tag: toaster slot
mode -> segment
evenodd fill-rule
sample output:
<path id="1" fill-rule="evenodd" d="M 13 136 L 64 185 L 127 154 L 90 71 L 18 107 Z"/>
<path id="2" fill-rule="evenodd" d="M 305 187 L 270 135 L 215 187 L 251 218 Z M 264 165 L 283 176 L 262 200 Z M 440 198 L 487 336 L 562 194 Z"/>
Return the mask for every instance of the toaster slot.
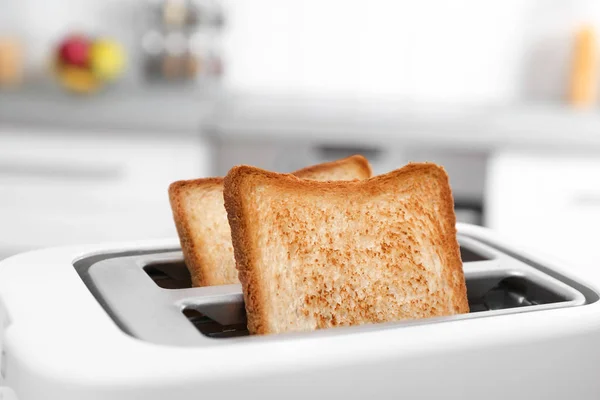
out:
<path id="1" fill-rule="evenodd" d="M 230 340 L 243 340 L 248 335 L 242 291 L 240 284 L 203 287 L 191 287 L 190 275 L 183 260 L 181 251 L 171 249 L 124 252 L 116 254 L 99 254 L 78 260 L 75 264 L 76 269 L 89 289 L 116 324 L 127 334 L 153 343 L 181 346 L 203 346 L 230 343 Z M 555 273 L 550 273 L 541 266 L 523 261 L 472 238 L 459 237 L 469 303 L 471 312 L 467 314 L 348 328 L 352 331 L 358 329 L 399 329 L 404 326 L 442 323 L 474 318 L 485 318 L 517 313 L 542 311 L 554 308 L 581 306 L 592 300 L 581 292 L 582 286 Z"/>
<path id="2" fill-rule="evenodd" d="M 245 315 L 238 323 L 225 325 L 218 322 L 203 314 L 199 311 L 191 308 L 185 308 L 182 312 L 192 325 L 200 332 L 206 336 L 213 338 L 229 338 L 249 335 L 246 325 Z"/>
<path id="3" fill-rule="evenodd" d="M 184 263 L 162 263 L 153 263 L 146 265 L 143 269 L 148 275 L 159 287 L 167 289 L 179 289 L 191 287 L 191 277 Z"/>
<path id="4" fill-rule="evenodd" d="M 469 305 L 471 315 L 485 316 L 485 312 L 493 312 L 497 314 L 504 314 L 518 311 L 533 310 L 533 306 L 541 306 L 550 307 L 554 305 L 567 305 L 576 303 L 578 299 L 562 288 L 557 287 L 552 281 L 538 276 L 527 274 L 521 271 L 490 269 L 484 272 L 479 269 L 471 273 L 467 270 L 465 274 Z M 230 295 L 221 299 L 215 297 L 211 304 L 203 304 L 195 310 L 187 308 L 182 311 L 193 325 L 204 335 L 213 338 L 224 338 L 245 336 L 249 334 L 246 328 L 246 319 L 243 302 L 232 303 Z M 202 313 L 203 309 L 221 318 L 227 315 L 228 324 L 220 324 Z M 460 315 L 446 318 L 464 318 Z M 397 324 L 402 324 L 410 321 L 401 321 Z M 429 323 L 426 318 L 422 323 Z"/>
<path id="5" fill-rule="evenodd" d="M 461 246 L 460 249 L 461 256 L 461 260 L 465 263 L 469 262 L 486 261 L 491 259 L 491 257 L 489 257 L 469 248 L 465 247 L 466 246 Z"/>
<path id="6" fill-rule="evenodd" d="M 467 281 L 467 289 L 470 308 L 472 313 L 476 312 L 508 309 L 538 305 L 559 303 L 571 300 L 562 294 L 547 288 L 536 282 L 523 276 L 517 275 L 505 274 L 503 275 L 498 275 L 475 277 L 470 277 Z"/>

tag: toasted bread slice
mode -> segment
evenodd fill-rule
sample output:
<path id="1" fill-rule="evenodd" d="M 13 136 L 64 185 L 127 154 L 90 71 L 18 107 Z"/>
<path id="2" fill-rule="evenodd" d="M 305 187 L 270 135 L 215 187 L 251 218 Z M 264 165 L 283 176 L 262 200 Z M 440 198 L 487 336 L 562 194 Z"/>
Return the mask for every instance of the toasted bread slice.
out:
<path id="1" fill-rule="evenodd" d="M 291 175 L 274 173 L 247 166 L 234 167 L 225 178 L 224 200 L 231 228 L 234 251 L 245 300 L 249 331 L 253 334 L 266 334 L 383 322 L 465 313 L 469 311 L 464 277 L 457 238 L 453 199 L 446 172 L 438 165 L 425 163 L 408 165 L 398 170 L 363 181 L 345 182 L 321 182 L 301 180 Z"/>
<path id="2" fill-rule="evenodd" d="M 223 178 L 208 178 L 175 182 L 169 186 L 169 198 L 185 261 L 191 275 L 193 287 L 239 283 L 231 241 L 231 235 L 226 213 L 223 203 Z M 356 155 L 335 161 L 324 163 L 298 170 L 294 174 L 305 179 L 332 180 L 343 180 L 366 179 L 371 176 L 371 166 L 364 157 Z"/>

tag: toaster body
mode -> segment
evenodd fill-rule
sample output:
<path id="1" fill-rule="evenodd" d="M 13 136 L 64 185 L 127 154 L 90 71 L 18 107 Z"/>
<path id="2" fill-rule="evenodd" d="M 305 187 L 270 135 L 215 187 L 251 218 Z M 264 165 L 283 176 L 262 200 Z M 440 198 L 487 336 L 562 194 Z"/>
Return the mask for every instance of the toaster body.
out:
<path id="1" fill-rule="evenodd" d="M 373 395 L 383 399 L 504 399 L 508 396 L 517 399 L 600 399 L 600 307 L 596 276 L 577 276 L 566 265 L 527 254 L 500 240 L 484 228 L 458 224 L 459 237 L 471 313 L 462 315 L 265 336 L 249 336 L 245 326 L 245 313 L 240 284 L 192 289 L 177 240 L 47 249 L 15 256 L 0 263 L 0 398 L 25 400 L 160 399 L 287 399 L 326 398 L 363 399 Z"/>

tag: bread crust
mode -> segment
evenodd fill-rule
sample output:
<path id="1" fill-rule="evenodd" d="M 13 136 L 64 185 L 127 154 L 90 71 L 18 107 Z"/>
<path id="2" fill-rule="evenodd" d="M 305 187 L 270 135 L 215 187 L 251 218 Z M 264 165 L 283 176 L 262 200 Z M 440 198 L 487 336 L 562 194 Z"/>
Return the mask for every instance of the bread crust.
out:
<path id="1" fill-rule="evenodd" d="M 271 278 L 264 275 L 259 265 L 261 247 L 256 241 L 259 220 L 251 200 L 258 188 L 271 187 L 284 198 L 293 200 L 294 196 L 319 198 L 333 193 L 343 198 L 345 193 L 362 198 L 373 198 L 402 180 L 415 179 L 411 184 L 417 187 L 422 179 L 431 180 L 439 190 L 435 195 L 438 200 L 439 208 L 435 215 L 419 206 L 417 212 L 427 214 L 428 219 L 438 221 L 431 236 L 443 259 L 442 279 L 447 285 L 444 293 L 448 295 L 447 304 L 441 304 L 448 309 L 434 311 L 447 314 L 464 313 L 469 312 L 464 276 L 457 237 L 454 203 L 447 175 L 442 167 L 429 163 L 412 163 L 400 169 L 362 181 L 340 182 L 323 182 L 302 180 L 290 174 L 279 174 L 248 166 L 238 166 L 231 169 L 224 181 L 224 199 L 231 231 L 234 253 L 246 304 L 249 331 L 253 334 L 266 334 L 294 330 L 295 327 L 279 327 L 268 309 L 271 305 L 264 291 L 272 282 L 266 283 Z M 333 315 L 333 322 L 317 323 L 317 328 L 337 323 Z M 352 324 L 352 318 L 348 318 L 349 323 L 341 324 Z M 364 314 L 370 310 L 359 310 Z"/>
<path id="2" fill-rule="evenodd" d="M 187 215 L 187 211 L 184 203 L 185 199 L 185 190 L 191 188 L 218 188 L 222 189 L 224 179 L 220 177 L 206 178 L 173 182 L 168 189 L 169 199 L 177 232 L 186 264 L 191 276 L 192 286 L 196 287 L 206 285 L 213 281 L 210 271 L 204 269 L 203 266 L 208 265 L 209 261 L 205 259 L 203 250 L 206 245 L 202 240 L 193 240 L 193 232 L 192 221 Z"/>
<path id="3" fill-rule="evenodd" d="M 353 155 L 348 157 L 303 168 L 292 173 L 294 175 L 300 178 L 315 180 L 322 180 L 314 178 L 316 176 L 327 173 L 341 166 L 347 166 L 347 168 L 356 168 L 357 179 L 369 179 L 372 175 L 372 169 L 370 164 L 364 156 L 360 155 Z"/>
<path id="4" fill-rule="evenodd" d="M 218 256 L 212 253 L 217 251 L 211 247 L 215 237 L 208 238 L 195 227 L 186 203 L 191 191 L 195 191 L 199 195 L 203 194 L 198 192 L 218 191 L 223 192 L 224 177 L 213 177 L 198 179 L 177 181 L 171 184 L 168 189 L 169 199 L 177 232 L 179 237 L 187 268 L 190 272 L 193 287 L 219 285 L 237 283 L 238 271 L 233 267 L 234 260 L 231 254 L 231 266 L 216 265 L 216 259 L 225 255 L 223 254 Z M 366 179 L 370 177 L 372 172 L 371 167 L 367 159 L 360 155 L 354 155 L 342 159 L 310 166 L 291 173 L 303 179 Z M 220 204 L 213 204 L 214 199 L 204 199 L 204 207 L 213 207 L 212 218 L 218 218 L 222 210 L 224 228 L 229 230 L 221 193 L 219 200 Z M 220 249 L 221 252 L 234 251 L 226 249 Z M 231 235 L 227 231 L 227 236 Z"/>

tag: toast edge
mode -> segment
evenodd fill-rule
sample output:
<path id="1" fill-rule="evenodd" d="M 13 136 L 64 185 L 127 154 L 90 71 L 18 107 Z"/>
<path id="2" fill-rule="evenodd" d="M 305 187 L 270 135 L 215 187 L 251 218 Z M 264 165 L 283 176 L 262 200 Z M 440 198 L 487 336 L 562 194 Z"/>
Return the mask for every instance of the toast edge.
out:
<path id="1" fill-rule="evenodd" d="M 244 209 L 245 205 L 243 199 L 244 187 L 247 182 L 255 177 L 260 169 L 243 165 L 233 167 L 224 179 L 224 203 L 230 227 L 238 277 L 243 289 L 243 293 L 247 317 L 247 326 L 250 334 L 264 334 L 269 332 L 266 326 L 265 309 L 261 306 L 264 302 L 261 283 L 253 262 L 255 255 L 246 250 L 256 248 L 251 244 L 245 244 L 249 237 L 250 227 L 247 220 L 247 214 Z"/>
<path id="2" fill-rule="evenodd" d="M 443 244 L 444 252 L 448 257 L 447 261 L 446 278 L 452 290 L 452 303 L 455 313 L 470 313 L 467 295 L 466 284 L 460 250 L 460 248 L 457 237 L 456 216 L 454 209 L 454 201 L 447 173 L 443 167 L 433 164 L 436 171 L 436 176 L 441 182 L 440 188 L 441 202 L 444 209 L 440 210 L 444 221 L 447 226 L 445 230 L 445 236 Z"/>
<path id="3" fill-rule="evenodd" d="M 295 171 L 292 174 L 301 178 L 306 175 L 310 175 L 312 173 L 327 171 L 338 166 L 351 163 L 356 164 L 363 175 L 360 179 L 361 180 L 367 179 L 372 177 L 372 168 L 368 160 L 362 155 L 357 154 L 337 160 L 306 167 Z"/>
<path id="4" fill-rule="evenodd" d="M 186 214 L 186 210 L 183 204 L 183 191 L 190 186 L 207 185 L 223 185 L 224 178 L 218 177 L 213 177 L 211 178 L 205 178 L 189 180 L 182 180 L 171 183 L 168 189 L 169 200 L 171 207 L 174 221 L 185 260 L 191 264 L 187 267 L 190 272 L 192 283 L 192 287 L 203 286 L 207 286 L 214 284 L 210 271 L 205 270 L 206 261 L 202 257 L 202 253 L 198 252 L 192 236 L 192 230 L 189 224 L 189 219 Z"/>

